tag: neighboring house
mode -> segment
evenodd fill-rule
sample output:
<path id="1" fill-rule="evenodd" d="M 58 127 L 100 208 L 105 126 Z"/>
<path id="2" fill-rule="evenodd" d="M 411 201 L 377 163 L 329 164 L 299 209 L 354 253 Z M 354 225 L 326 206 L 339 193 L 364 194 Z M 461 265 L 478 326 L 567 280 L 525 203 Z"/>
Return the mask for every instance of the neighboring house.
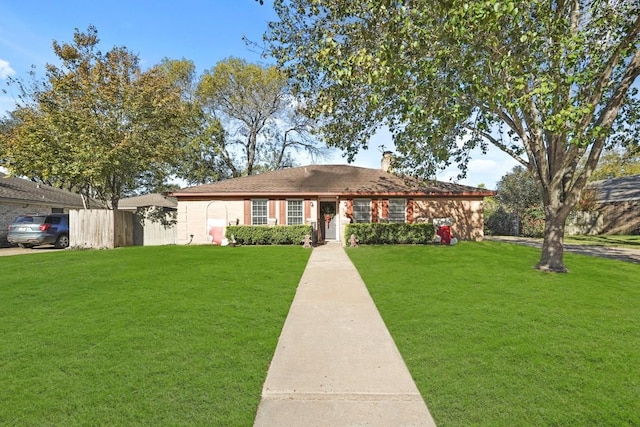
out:
<path id="1" fill-rule="evenodd" d="M 20 215 L 35 213 L 68 213 L 70 209 L 83 209 L 83 201 L 80 195 L 20 178 L 6 176 L 0 172 L 0 247 L 7 244 L 6 238 L 8 227 L 15 218 Z"/>
<path id="2" fill-rule="evenodd" d="M 176 244 L 176 212 L 178 203 L 175 197 L 166 196 L 162 194 L 156 193 L 120 199 L 118 205 L 118 210 L 127 210 L 136 214 L 137 221 L 134 225 L 134 245 L 142 245 L 147 246 L 171 244 Z"/>
<path id="3" fill-rule="evenodd" d="M 586 199 L 591 202 L 590 212 L 579 213 L 569 229 L 568 234 L 640 234 L 640 175 L 629 176 L 597 181 L 589 184 L 583 193 Z"/>
<path id="4" fill-rule="evenodd" d="M 172 193 L 178 200 L 177 244 L 221 243 L 226 225 L 278 225 L 311 224 L 317 232 L 318 240 L 333 240 L 345 242 L 344 227 L 349 222 L 438 222 L 448 218 L 452 223 L 452 233 L 456 238 L 466 240 L 479 240 L 483 238 L 483 198 L 495 195 L 495 191 L 443 182 L 424 182 L 408 177 L 400 177 L 384 170 L 342 165 L 313 165 L 279 170 L 257 175 L 236 178 L 179 190 Z"/>

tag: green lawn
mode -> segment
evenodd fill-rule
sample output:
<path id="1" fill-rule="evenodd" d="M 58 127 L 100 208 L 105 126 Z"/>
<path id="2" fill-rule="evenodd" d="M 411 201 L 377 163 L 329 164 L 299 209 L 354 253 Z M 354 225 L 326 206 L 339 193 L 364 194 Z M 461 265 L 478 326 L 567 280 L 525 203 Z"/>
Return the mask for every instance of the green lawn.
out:
<path id="1" fill-rule="evenodd" d="M 564 255 L 570 274 L 542 273 L 532 268 L 538 260 L 539 249 L 503 243 L 487 242 L 477 243 L 463 242 L 455 246 L 364 246 L 347 250 L 367 285 L 438 425 L 443 426 L 640 426 L 640 265 L 572 254 Z"/>
<path id="2" fill-rule="evenodd" d="M 32 426 L 51 425 L 189 425 L 252 426 L 266 372 L 285 318 L 310 252 L 297 247 L 251 247 L 231 248 L 174 246 L 153 248 L 127 248 L 105 251 L 67 251 L 0 258 L 0 425 Z M 570 254 L 564 256 L 571 273 L 565 275 L 542 273 L 532 268 L 539 256 L 539 249 L 493 242 L 461 243 L 455 246 L 364 246 L 348 250 L 373 296 L 439 426 L 498 425 L 640 425 L 640 265 Z"/>
<path id="3" fill-rule="evenodd" d="M 282 326 L 310 252 L 297 247 L 257 247 L 223 248 L 205 246 L 126 248 L 104 251 L 67 251 L 0 258 L 0 425 L 30 426 L 117 425 L 164 425 L 249 426 L 253 423 L 263 384 Z"/>

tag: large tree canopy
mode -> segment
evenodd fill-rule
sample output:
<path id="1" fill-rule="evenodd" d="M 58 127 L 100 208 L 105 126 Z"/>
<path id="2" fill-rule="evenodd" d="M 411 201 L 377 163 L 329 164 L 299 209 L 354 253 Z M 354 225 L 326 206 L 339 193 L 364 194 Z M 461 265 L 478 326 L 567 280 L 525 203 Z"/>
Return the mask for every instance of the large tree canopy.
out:
<path id="1" fill-rule="evenodd" d="M 86 32 L 75 31 L 73 43 L 53 43 L 54 52 L 61 62 L 60 66 L 48 64 L 45 81 L 29 86 L 17 81 L 22 93 L 22 102 L 13 114 L 17 124 L 5 135 L 4 154 L 5 166 L 13 173 L 49 182 L 53 181 L 79 189 L 106 202 L 113 208 L 117 208 L 119 198 L 143 186 L 156 185 L 165 179 L 178 153 L 178 142 L 184 138 L 187 113 L 179 89 L 162 68 L 154 67 L 146 71 L 140 69 L 137 56 L 122 47 L 116 47 L 104 54 L 97 50 L 99 40 L 95 27 L 89 27 Z"/>
<path id="2" fill-rule="evenodd" d="M 217 181 L 232 177 L 232 172 L 221 153 L 221 149 L 224 145 L 225 132 L 219 119 L 206 113 L 202 102 L 197 93 L 199 81 L 194 62 L 185 59 L 175 60 L 165 58 L 160 64 L 169 79 L 180 89 L 184 103 L 189 112 L 187 116 L 188 124 L 186 128 L 188 132 L 180 142 L 180 154 L 177 156 L 173 171 L 174 175 L 190 184 L 202 184 Z"/>
<path id="3" fill-rule="evenodd" d="M 521 224 L 526 215 L 534 210 L 538 214 L 541 210 L 542 200 L 539 183 L 528 170 L 518 164 L 511 171 L 507 173 L 497 182 L 496 187 L 497 193 L 495 197 L 497 204 L 514 217 L 514 230 L 515 235 L 531 235 L 530 230 L 523 230 Z"/>
<path id="4" fill-rule="evenodd" d="M 496 191 L 497 189 L 496 201 L 503 206 L 510 212 L 520 215 L 528 208 L 541 205 L 541 196 L 538 182 L 532 177 L 529 171 L 520 166 L 515 166 L 510 172 L 506 174 L 498 181 Z"/>
<path id="5" fill-rule="evenodd" d="M 640 71 L 640 9 L 636 0 L 489 0 L 483 1 L 453 0 L 444 2 L 431 0 L 274 0 L 279 21 L 271 23 L 265 37 L 270 51 L 295 81 L 312 117 L 321 120 L 326 141 L 353 156 L 381 125 L 388 125 L 394 136 L 394 142 L 406 169 L 424 176 L 432 176 L 437 169 L 456 161 L 464 174 L 472 148 L 495 145 L 527 168 L 540 183 L 545 211 L 545 237 L 538 269 L 566 272 L 563 257 L 564 224 L 607 144 L 638 145 L 638 93 L 632 86 Z"/>
<path id="6" fill-rule="evenodd" d="M 621 149 L 617 147 L 604 151 L 597 168 L 591 176 L 591 181 L 600 180 L 611 178 L 640 174 L 640 152 L 635 152 Z"/>
<path id="7" fill-rule="evenodd" d="M 292 154 L 300 150 L 305 151 L 312 157 L 322 155 L 323 151 L 311 136 L 313 122 L 300 114 L 290 94 L 288 78 L 276 67 L 252 64 L 238 58 L 228 58 L 204 73 L 198 85 L 197 95 L 210 120 L 218 120 L 225 131 L 223 135 L 216 134 L 216 150 L 222 162 L 229 168 L 232 176 L 251 175 L 262 169 L 277 169 L 291 165 L 293 161 Z"/>

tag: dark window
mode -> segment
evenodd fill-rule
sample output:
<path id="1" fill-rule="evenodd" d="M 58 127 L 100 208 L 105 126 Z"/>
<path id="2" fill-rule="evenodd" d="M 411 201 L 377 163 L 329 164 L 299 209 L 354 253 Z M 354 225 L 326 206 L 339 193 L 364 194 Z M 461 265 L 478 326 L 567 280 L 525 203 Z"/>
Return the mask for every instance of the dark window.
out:
<path id="1" fill-rule="evenodd" d="M 388 204 L 388 218 L 389 222 L 396 223 L 404 223 L 406 219 L 406 214 L 405 216 L 406 208 L 406 199 L 389 199 Z"/>
<path id="2" fill-rule="evenodd" d="M 371 199 L 353 199 L 353 206 L 354 222 L 359 223 L 366 223 L 371 222 Z"/>

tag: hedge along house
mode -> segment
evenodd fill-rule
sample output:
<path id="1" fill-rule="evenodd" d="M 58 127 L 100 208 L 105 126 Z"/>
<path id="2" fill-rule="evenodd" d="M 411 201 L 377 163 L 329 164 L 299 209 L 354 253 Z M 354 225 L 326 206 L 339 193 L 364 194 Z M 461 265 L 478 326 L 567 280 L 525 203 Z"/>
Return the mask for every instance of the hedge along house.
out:
<path id="1" fill-rule="evenodd" d="M 351 222 L 438 222 L 446 218 L 451 222 L 453 235 L 462 240 L 481 240 L 483 236 L 483 198 L 495 195 L 495 191 L 443 182 L 425 182 L 408 177 L 401 177 L 381 169 L 374 169 L 345 165 L 310 165 L 232 179 L 187 188 L 171 193 L 178 201 L 177 244 L 223 243 L 226 225 L 246 225 L 263 226 L 308 224 L 314 228 L 314 236 L 319 241 L 348 241 L 348 236 L 344 236 L 344 227 Z"/>

